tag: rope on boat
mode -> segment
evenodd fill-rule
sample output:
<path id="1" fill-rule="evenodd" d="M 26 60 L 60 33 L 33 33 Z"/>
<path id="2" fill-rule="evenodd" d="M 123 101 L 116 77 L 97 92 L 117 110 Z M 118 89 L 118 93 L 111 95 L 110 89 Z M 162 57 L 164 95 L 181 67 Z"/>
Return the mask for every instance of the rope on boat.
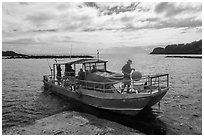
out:
<path id="1" fill-rule="evenodd" d="M 48 60 L 47 58 L 47 62 L 50 69 L 51 72 L 52 70 L 51 66 Z"/>
<path id="2" fill-rule="evenodd" d="M 159 100 L 158 105 L 159 111 L 160 109 L 160 102 Z"/>

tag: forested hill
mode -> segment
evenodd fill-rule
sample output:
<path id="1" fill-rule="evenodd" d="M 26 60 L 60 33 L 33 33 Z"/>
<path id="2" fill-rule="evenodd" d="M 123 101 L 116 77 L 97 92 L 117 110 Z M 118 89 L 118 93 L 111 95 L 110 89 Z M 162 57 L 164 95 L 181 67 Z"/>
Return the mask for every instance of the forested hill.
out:
<path id="1" fill-rule="evenodd" d="M 2 56 L 26 56 L 28 55 L 20 54 L 19 54 L 13 51 L 2 51 Z"/>
<path id="2" fill-rule="evenodd" d="M 2 51 L 2 55 L 3 59 L 9 59 L 18 58 L 33 59 L 49 58 L 93 58 L 93 56 L 87 55 L 30 55 L 20 54 L 13 51 Z"/>
<path id="3" fill-rule="evenodd" d="M 190 43 L 184 44 L 176 44 L 168 45 L 164 48 L 160 47 L 154 48 L 152 52 L 149 54 L 202 54 L 202 40 L 198 40 L 200 41 L 195 41 Z"/>

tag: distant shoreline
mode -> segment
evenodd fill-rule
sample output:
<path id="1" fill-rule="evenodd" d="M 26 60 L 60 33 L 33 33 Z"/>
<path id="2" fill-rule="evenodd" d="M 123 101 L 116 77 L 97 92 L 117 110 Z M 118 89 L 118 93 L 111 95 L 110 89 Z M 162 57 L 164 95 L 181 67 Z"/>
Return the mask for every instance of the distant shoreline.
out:
<path id="1" fill-rule="evenodd" d="M 93 56 L 87 55 L 32 55 L 20 54 L 13 51 L 2 51 L 2 59 L 42 59 L 57 58 L 93 58 Z"/>
<path id="2" fill-rule="evenodd" d="M 93 56 L 87 55 L 73 55 L 69 56 L 2 56 L 2 59 L 46 59 L 61 58 L 93 58 Z"/>
<path id="3" fill-rule="evenodd" d="M 168 58 L 191 58 L 202 59 L 202 55 L 200 56 L 165 56 Z"/>
<path id="4" fill-rule="evenodd" d="M 152 54 L 201 54 L 202 56 L 202 40 L 198 40 L 200 41 L 195 41 L 190 43 L 182 44 L 175 44 L 167 45 L 165 48 L 161 47 L 154 48 L 152 52 L 149 53 Z"/>

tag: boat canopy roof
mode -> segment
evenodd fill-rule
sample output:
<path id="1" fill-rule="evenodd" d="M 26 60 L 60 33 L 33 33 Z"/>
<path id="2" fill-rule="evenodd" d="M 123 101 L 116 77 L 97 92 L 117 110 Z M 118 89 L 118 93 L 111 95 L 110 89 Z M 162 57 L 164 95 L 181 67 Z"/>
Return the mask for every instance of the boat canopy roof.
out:
<path id="1" fill-rule="evenodd" d="M 94 63 L 105 63 L 109 61 L 97 59 L 76 59 L 78 60 L 74 60 L 65 62 L 66 61 L 60 62 L 55 63 L 53 64 L 58 64 L 63 65 L 68 64 L 72 65 L 73 64 L 81 64 Z"/>

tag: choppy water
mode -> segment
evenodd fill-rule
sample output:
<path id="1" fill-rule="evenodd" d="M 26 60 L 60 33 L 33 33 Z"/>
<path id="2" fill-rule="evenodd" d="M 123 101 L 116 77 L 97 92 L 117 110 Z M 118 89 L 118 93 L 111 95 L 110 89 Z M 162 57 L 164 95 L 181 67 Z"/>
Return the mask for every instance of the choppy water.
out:
<path id="1" fill-rule="evenodd" d="M 171 88 L 167 94 L 163 99 L 162 110 L 162 114 L 157 114 L 158 117 L 163 116 L 160 120 L 168 126 L 168 119 L 175 119 L 174 117 L 180 115 L 176 113 L 178 110 L 186 112 L 181 114 L 184 118 L 179 121 L 181 123 L 188 123 L 190 120 L 196 124 L 190 124 L 197 127 L 193 127 L 192 132 L 186 134 L 201 134 L 202 106 L 202 61 L 201 59 L 175 58 L 165 58 L 165 56 L 158 56 L 144 54 L 130 55 L 103 55 L 102 58 L 109 61 L 107 65 L 109 70 L 120 72 L 122 66 L 126 63 L 127 59 L 133 59 L 133 67 L 144 74 L 152 74 L 164 72 L 170 74 L 170 84 Z M 49 74 L 49 67 L 46 59 L 11 59 L 7 60 L 2 60 L 2 128 L 5 130 L 13 126 L 21 124 L 28 124 L 34 122 L 34 120 L 38 119 L 66 110 L 71 110 L 72 105 L 64 99 L 49 94 L 43 91 L 42 85 L 43 87 L 42 76 L 45 74 Z M 185 134 L 186 128 L 186 126 L 179 131 L 175 128 L 177 134 Z M 192 115 L 197 117 L 194 121 L 191 118 L 192 111 L 197 113 Z M 49 59 L 50 64 L 55 61 Z M 186 107 L 186 109 L 182 110 L 181 107 Z M 128 124 L 132 129 L 134 126 Z M 144 132 L 148 134 L 148 130 Z M 107 119 L 117 121 L 113 119 Z M 127 125 L 122 122 L 123 125 Z"/>

